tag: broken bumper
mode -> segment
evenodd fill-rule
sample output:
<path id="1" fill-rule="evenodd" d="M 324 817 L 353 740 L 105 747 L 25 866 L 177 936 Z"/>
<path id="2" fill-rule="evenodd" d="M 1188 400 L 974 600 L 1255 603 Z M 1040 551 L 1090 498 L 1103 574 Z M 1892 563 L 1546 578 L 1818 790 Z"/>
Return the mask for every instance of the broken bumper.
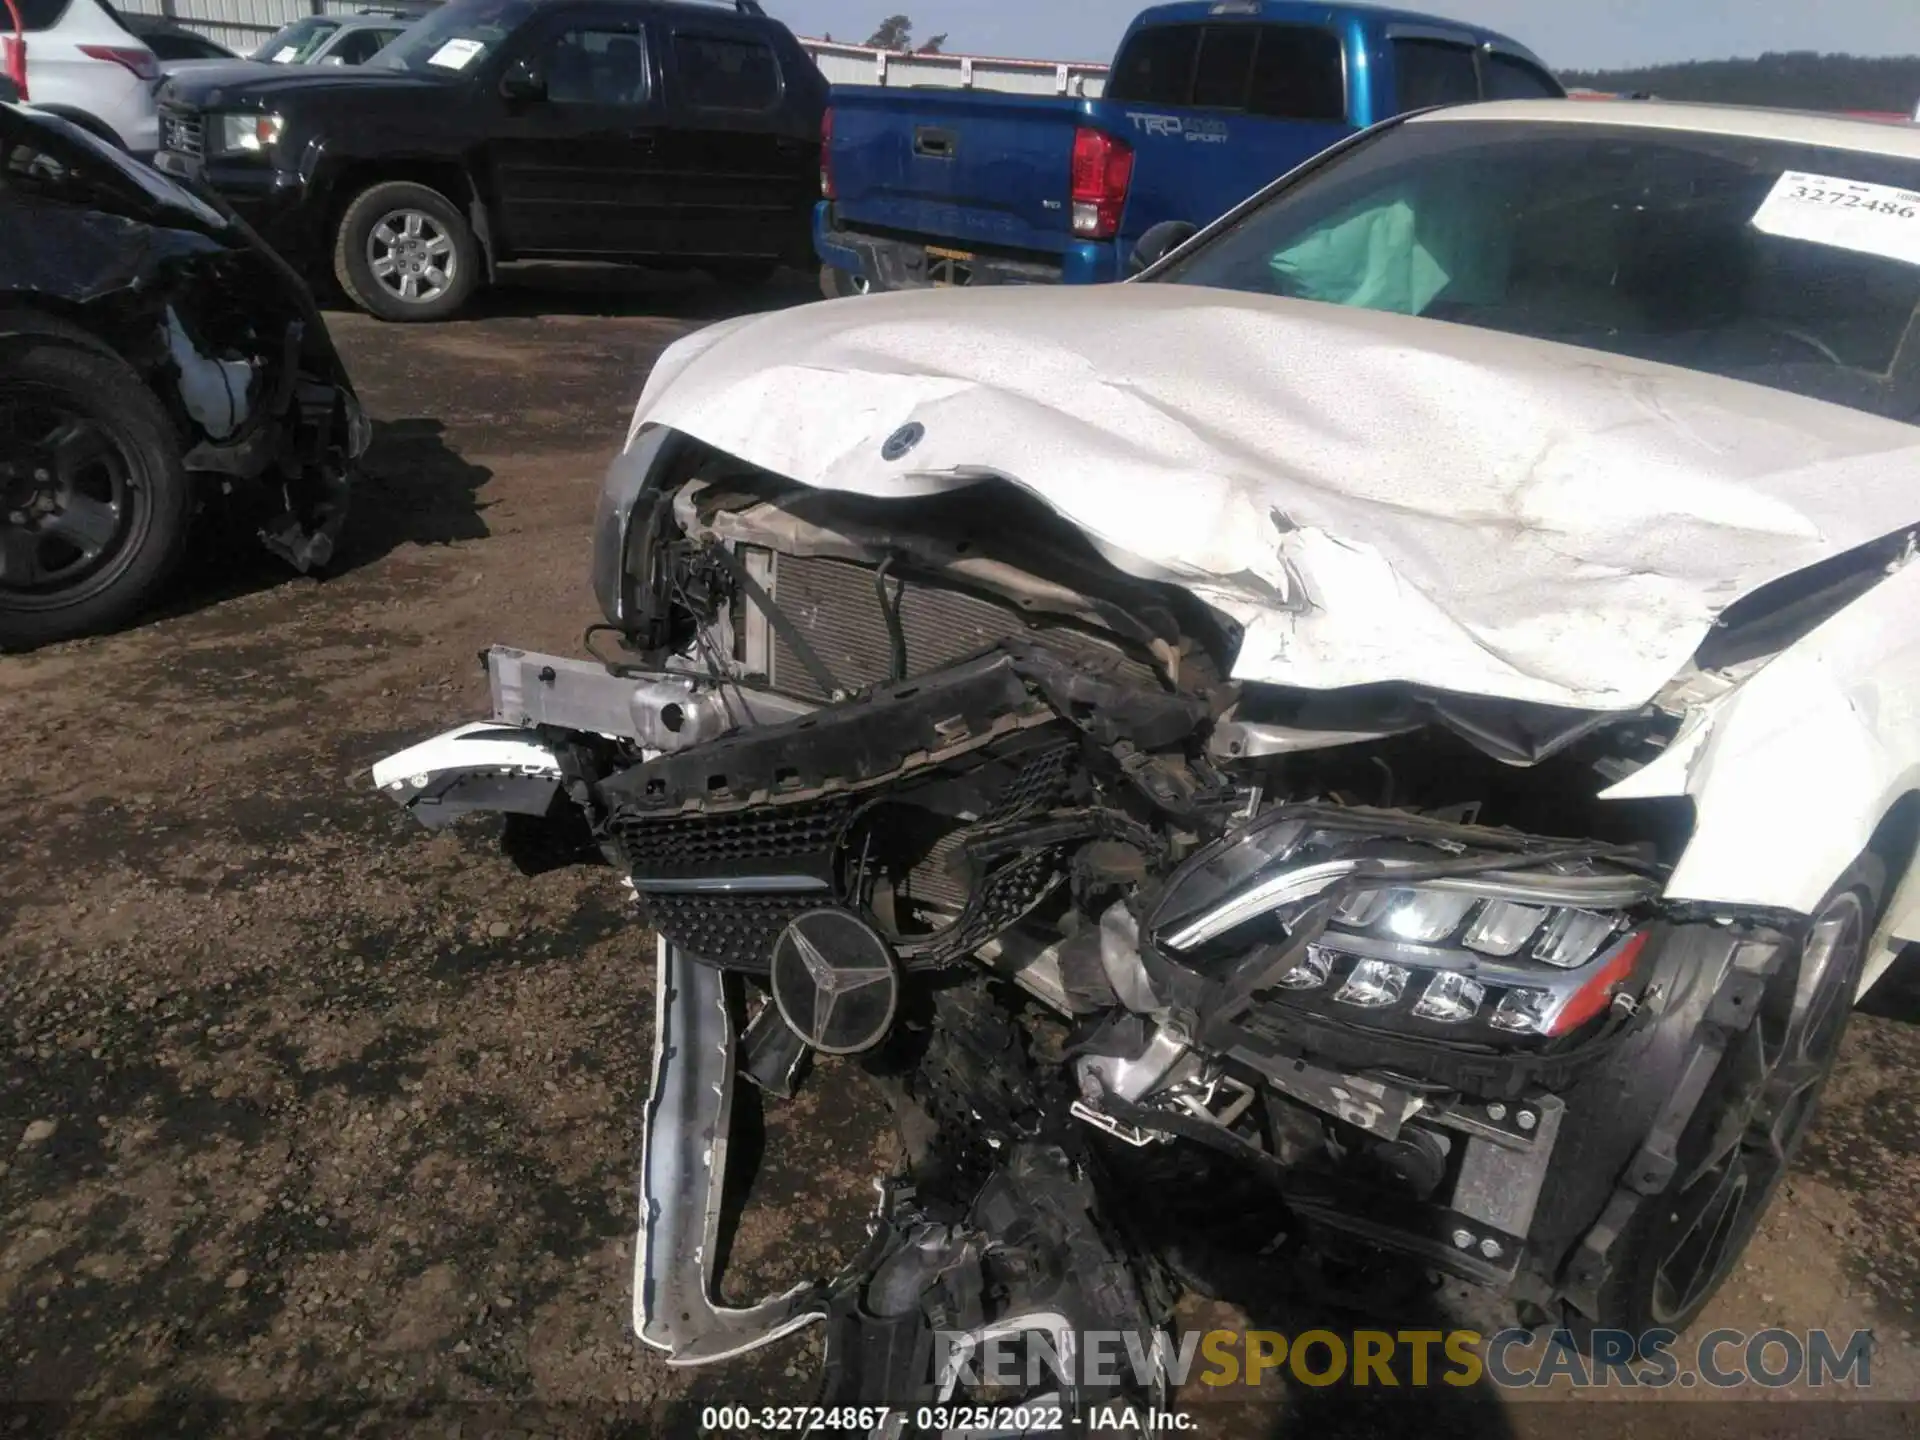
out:
<path id="1" fill-rule="evenodd" d="M 601 664 L 495 646 L 485 656 L 494 718 L 462 726 L 382 760 L 372 771 L 376 786 L 430 828 L 438 828 L 471 813 L 546 816 L 564 784 L 563 751 L 569 737 L 625 742 L 646 758 L 678 752 L 746 726 L 783 723 L 811 712 L 806 703 L 730 683 L 724 689 L 704 677 L 671 671 L 611 673 Z"/>

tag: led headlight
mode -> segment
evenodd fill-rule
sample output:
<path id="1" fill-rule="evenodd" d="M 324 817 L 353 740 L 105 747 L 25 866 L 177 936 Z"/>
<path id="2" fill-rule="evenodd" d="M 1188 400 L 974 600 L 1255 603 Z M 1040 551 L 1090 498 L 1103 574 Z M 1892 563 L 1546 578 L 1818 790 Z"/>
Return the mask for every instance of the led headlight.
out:
<path id="1" fill-rule="evenodd" d="M 1364 961 L 1355 967 L 1334 998 L 1336 1002 L 1366 1008 L 1382 1008 L 1398 1004 L 1411 975 L 1407 968 L 1379 961 Z"/>
<path id="2" fill-rule="evenodd" d="M 284 129 L 283 117 L 270 113 L 222 114 L 216 117 L 211 136 L 214 154 L 227 157 L 265 156 L 279 141 Z"/>
<path id="3" fill-rule="evenodd" d="M 1484 904 L 1479 915 L 1462 940 L 1465 947 L 1478 953 L 1501 958 L 1515 955 L 1537 932 L 1550 914 L 1546 908 L 1503 901 L 1489 901 Z"/>
<path id="4" fill-rule="evenodd" d="M 1486 994 L 1485 986 L 1461 972 L 1440 972 L 1433 976 L 1413 1011 L 1415 1017 L 1446 1023 L 1462 1023 L 1475 1017 Z"/>
<path id="5" fill-rule="evenodd" d="M 1559 911 L 1547 925 L 1533 952 L 1536 958 L 1561 968 L 1576 968 L 1590 961 L 1618 927 L 1618 916 L 1569 909 Z"/>
<path id="6" fill-rule="evenodd" d="M 1309 946 L 1303 959 L 1276 981 L 1283 990 L 1314 990 L 1325 985 L 1331 974 L 1335 956 L 1323 947 Z"/>
<path id="7" fill-rule="evenodd" d="M 1486 1039 L 1567 1036 L 1603 1014 L 1632 975 L 1647 932 L 1636 933 L 1636 911 L 1659 894 L 1658 878 L 1617 861 L 1607 850 L 1454 827 L 1428 838 L 1412 820 L 1401 830 L 1382 817 L 1352 818 L 1322 806 L 1277 809 L 1237 836 L 1203 851 L 1174 880 L 1149 926 L 1161 956 L 1212 979 L 1233 984 L 1244 957 L 1255 957 L 1282 932 L 1308 941 L 1286 973 L 1265 982 L 1265 1002 L 1378 1028 L 1442 1026 Z"/>
<path id="8" fill-rule="evenodd" d="M 1376 925 L 1395 938 L 1413 943 L 1431 943 L 1448 938 L 1456 931 L 1469 910 L 1478 903 L 1474 895 L 1433 890 L 1412 889 L 1390 892 L 1389 903 Z"/>

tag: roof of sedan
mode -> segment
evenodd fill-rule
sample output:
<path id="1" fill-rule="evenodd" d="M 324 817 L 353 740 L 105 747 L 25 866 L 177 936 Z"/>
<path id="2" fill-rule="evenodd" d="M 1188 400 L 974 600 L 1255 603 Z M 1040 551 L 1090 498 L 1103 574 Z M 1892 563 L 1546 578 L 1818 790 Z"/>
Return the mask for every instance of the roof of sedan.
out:
<path id="1" fill-rule="evenodd" d="M 1429 111 L 1413 117 L 1409 123 L 1485 121 L 1603 125 L 1698 133 L 1812 145 L 1920 159 L 1920 124 L 1823 113 L 1660 101 L 1527 100 L 1490 102 Z"/>

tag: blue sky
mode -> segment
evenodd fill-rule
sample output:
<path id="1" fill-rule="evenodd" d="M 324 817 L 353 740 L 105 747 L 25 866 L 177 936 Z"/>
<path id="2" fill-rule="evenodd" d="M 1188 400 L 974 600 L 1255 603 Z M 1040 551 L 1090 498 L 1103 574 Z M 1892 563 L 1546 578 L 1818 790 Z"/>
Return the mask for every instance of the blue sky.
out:
<path id="1" fill-rule="evenodd" d="M 1400 6 L 1489 25 L 1523 42 L 1558 68 L 1577 69 L 1645 64 L 1660 61 L 1756 55 L 1768 50 L 1810 49 L 1871 55 L 1920 54 L 1920 4 L 1913 0 L 1400 0 Z M 765 0 L 768 9 L 801 33 L 858 41 L 866 39 L 883 15 L 906 12 L 915 22 L 915 34 L 922 39 L 946 31 L 951 51 L 1058 59 L 1106 60 L 1141 0 Z"/>

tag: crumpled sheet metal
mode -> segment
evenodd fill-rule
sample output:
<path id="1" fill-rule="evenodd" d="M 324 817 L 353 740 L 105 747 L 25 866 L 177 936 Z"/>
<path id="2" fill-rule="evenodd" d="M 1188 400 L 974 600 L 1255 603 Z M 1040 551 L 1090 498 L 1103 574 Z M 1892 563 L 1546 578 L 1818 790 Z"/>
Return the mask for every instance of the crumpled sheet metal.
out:
<path id="1" fill-rule="evenodd" d="M 1638 708 L 1684 667 L 1722 609 L 1766 583 L 1920 520 L 1920 429 L 1740 382 L 1533 340 L 1407 317 L 1170 285 L 903 293 L 818 305 L 717 325 L 675 345 L 651 374 L 633 425 L 669 425 L 749 462 L 818 488 L 881 496 L 927 494 L 998 475 L 1029 490 L 1087 533 L 1122 570 L 1179 584 L 1245 626 L 1235 678 L 1318 690 L 1390 682 L 1590 710 Z M 883 457 L 887 439 L 912 423 L 926 434 L 898 461 Z"/>
<path id="2" fill-rule="evenodd" d="M 1811 914 L 1841 874 L 1867 849 L 1882 819 L 1901 797 L 1920 787 L 1920 565 L 1908 563 L 1723 695 L 1689 712 L 1679 735 L 1657 759 L 1602 795 L 1608 800 L 1689 795 L 1696 811 L 1693 835 L 1668 885 L 1668 898 L 1734 905 L 1778 906 Z M 1885 931 L 1898 939 L 1920 941 L 1920 890 L 1909 889 L 1905 896 L 1893 895 Z M 1881 956 L 1870 963 L 1870 982 L 1887 968 Z"/>

